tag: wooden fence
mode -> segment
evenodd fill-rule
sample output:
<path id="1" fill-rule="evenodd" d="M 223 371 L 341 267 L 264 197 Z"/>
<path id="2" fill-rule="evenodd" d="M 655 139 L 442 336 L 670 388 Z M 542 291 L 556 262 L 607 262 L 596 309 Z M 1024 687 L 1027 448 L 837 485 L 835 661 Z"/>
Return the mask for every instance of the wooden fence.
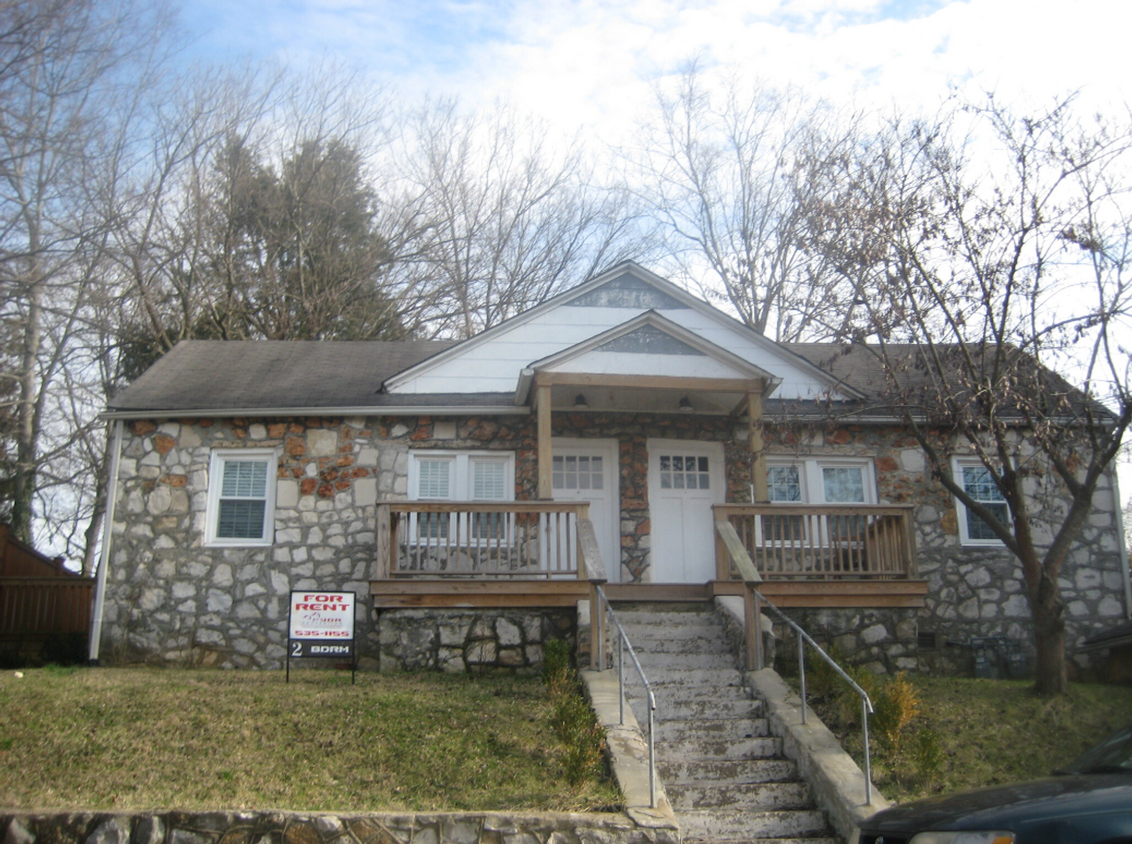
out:
<path id="1" fill-rule="evenodd" d="M 87 633 L 90 626 L 94 579 L 77 577 L 40 578 L 20 577 L 2 577 L 0 581 L 0 637 L 6 639 L 43 638 L 50 634 Z"/>

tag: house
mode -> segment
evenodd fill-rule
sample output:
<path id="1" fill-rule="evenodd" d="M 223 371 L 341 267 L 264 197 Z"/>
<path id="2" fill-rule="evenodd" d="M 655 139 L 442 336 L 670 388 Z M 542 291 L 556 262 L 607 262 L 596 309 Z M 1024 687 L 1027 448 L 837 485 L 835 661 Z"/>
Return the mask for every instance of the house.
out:
<path id="1" fill-rule="evenodd" d="M 547 636 L 574 635 L 578 602 L 587 598 L 597 557 L 613 600 L 704 600 L 743 593 L 715 524 L 729 522 L 761 572 L 763 595 L 794 612 L 853 661 L 889 671 L 935 664 L 958 671 L 968 651 L 946 645 L 995 635 L 1029 644 L 1029 611 L 1017 567 L 998 541 L 928 475 L 924 455 L 880 399 L 885 379 L 872 356 L 857 349 L 818 344 L 778 345 L 649 271 L 629 261 L 465 342 L 182 342 L 114 400 L 106 416 L 115 422 L 108 527 L 100 572 L 93 654 L 107 660 L 147 659 L 236 666 L 278 667 L 285 656 L 289 589 L 357 591 L 359 651 L 389 667 L 532 667 Z M 1098 625 L 1122 620 L 1130 607 L 1114 482 L 1107 478 L 1063 578 L 1071 648 Z M 958 462 L 959 477 L 992 505 L 997 494 L 976 463 Z M 582 552 L 577 533 L 583 524 L 592 540 Z"/>

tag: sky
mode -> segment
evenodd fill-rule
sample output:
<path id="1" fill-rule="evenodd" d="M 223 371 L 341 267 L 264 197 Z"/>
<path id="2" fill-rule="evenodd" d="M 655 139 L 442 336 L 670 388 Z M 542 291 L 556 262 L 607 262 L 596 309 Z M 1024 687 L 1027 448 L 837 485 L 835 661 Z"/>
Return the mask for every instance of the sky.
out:
<path id="1" fill-rule="evenodd" d="M 680 71 L 694 57 L 705 67 L 720 66 L 775 85 L 793 85 L 838 104 L 867 108 L 933 109 L 952 90 L 975 94 L 993 90 L 1001 100 L 1040 105 L 1071 91 L 1080 91 L 1081 102 L 1101 111 L 1122 110 L 1132 97 L 1132 65 L 1126 53 L 1132 5 L 1120 0 L 745 0 L 288 0 L 188 0 L 181 16 L 191 36 L 185 56 L 208 61 L 235 61 L 248 56 L 301 67 L 329 60 L 364 71 L 376 84 L 391 86 L 403 97 L 457 96 L 470 105 L 503 101 L 544 117 L 571 135 L 581 131 L 615 143 L 624 139 L 651 98 L 651 85 Z"/>
<path id="2" fill-rule="evenodd" d="M 353 69 L 405 100 L 454 95 L 470 107 L 504 102 L 545 119 L 565 137 L 592 137 L 601 144 L 631 144 L 634 127 L 653 101 L 653 87 L 680 73 L 693 60 L 706 69 L 725 68 L 743 78 L 781 87 L 792 86 L 844 108 L 933 112 L 952 92 L 975 98 L 992 91 L 999 102 L 1036 110 L 1074 91 L 1082 108 L 1108 115 L 1126 114 L 1132 99 L 1132 64 L 1127 55 L 1127 36 L 1132 27 L 1132 4 L 1122 0 L 623 0 L 186 0 L 181 19 L 189 34 L 184 59 L 223 63 L 262 59 L 300 70 L 328 62 Z M 1122 494 L 1132 493 L 1132 463 L 1121 466 Z"/>

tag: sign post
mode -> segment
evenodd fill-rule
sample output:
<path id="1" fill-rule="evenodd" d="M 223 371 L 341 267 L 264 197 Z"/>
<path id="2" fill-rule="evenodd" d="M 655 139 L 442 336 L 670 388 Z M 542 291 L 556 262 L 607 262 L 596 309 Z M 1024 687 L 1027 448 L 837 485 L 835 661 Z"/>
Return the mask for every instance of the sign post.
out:
<path id="1" fill-rule="evenodd" d="M 288 684 L 291 658 L 336 658 L 345 657 L 350 659 L 352 685 L 356 678 L 356 656 L 354 634 L 356 592 L 311 589 L 298 591 L 294 590 L 290 594 L 289 633 L 287 652 L 286 679 Z"/>

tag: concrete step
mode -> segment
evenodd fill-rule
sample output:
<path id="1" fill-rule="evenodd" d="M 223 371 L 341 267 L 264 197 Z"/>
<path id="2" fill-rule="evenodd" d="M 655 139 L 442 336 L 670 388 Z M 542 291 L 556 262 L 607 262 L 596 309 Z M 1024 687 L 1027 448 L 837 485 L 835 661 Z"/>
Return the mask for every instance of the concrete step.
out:
<path id="1" fill-rule="evenodd" d="M 694 636 L 637 637 L 630 633 L 629 640 L 638 656 L 663 653 L 668 654 L 700 655 L 707 654 L 732 654 L 730 646 L 719 631 L 705 631 L 704 635 Z"/>
<path id="2" fill-rule="evenodd" d="M 649 667 L 642 662 L 643 667 L 651 685 L 655 687 L 664 686 L 686 686 L 691 687 L 716 686 L 735 686 L 740 687 L 744 686 L 741 672 L 733 668 L 699 668 L 683 669 L 669 668 L 664 670 L 664 677 L 655 672 L 650 674 Z M 635 670 L 626 671 L 625 680 L 626 687 L 643 687 Z"/>
<path id="3" fill-rule="evenodd" d="M 782 756 L 781 740 L 776 737 L 766 737 L 731 739 L 706 739 L 699 735 L 689 737 L 669 739 L 658 738 L 656 742 L 657 753 L 661 758 L 734 759 L 755 759 Z"/>
<path id="4" fill-rule="evenodd" d="M 708 638 L 723 631 L 723 622 L 713 613 L 696 615 L 686 614 L 675 614 L 659 615 L 635 614 L 627 616 L 618 616 L 618 620 L 632 642 L 635 635 L 645 638 Z"/>
<path id="5" fill-rule="evenodd" d="M 710 698 L 695 698 L 688 700 L 656 695 L 657 708 L 654 717 L 657 721 L 680 720 L 724 720 L 755 718 L 761 714 L 761 707 L 757 706 L 755 701 L 749 699 L 727 700 L 717 700 Z M 631 700 L 633 711 L 639 722 L 643 719 L 647 719 L 647 704 L 643 698 Z"/>
<path id="6" fill-rule="evenodd" d="M 639 652 L 638 658 L 651 684 L 654 676 L 661 678 L 661 673 L 712 670 L 737 670 L 737 660 L 732 654 L 723 652 L 698 654 L 655 652 Z"/>
<path id="7" fill-rule="evenodd" d="M 661 720 L 656 722 L 657 740 L 667 740 L 736 741 L 748 738 L 760 738 L 769 736 L 769 726 L 766 718 L 755 717 L 749 718 L 701 720 L 695 719 L 683 719 Z"/>
<path id="8" fill-rule="evenodd" d="M 722 623 L 714 611 L 686 612 L 656 611 L 648 610 L 629 611 L 617 611 L 617 621 L 628 631 L 632 629 L 640 629 L 648 627 L 666 627 L 670 629 L 708 625 L 722 626 Z"/>
<path id="9" fill-rule="evenodd" d="M 790 837 L 827 836 L 831 833 L 822 812 L 813 809 L 754 812 L 739 810 L 707 810 L 677 811 L 677 817 L 684 836 L 718 841 L 722 839 L 743 840 Z"/>
<path id="10" fill-rule="evenodd" d="M 829 835 L 807 836 L 803 838 L 790 837 L 786 838 L 757 838 L 746 835 L 738 838 L 690 838 L 686 836 L 683 839 L 684 844 L 846 844 L 840 838 Z"/>
<path id="11" fill-rule="evenodd" d="M 770 811 L 808 809 L 813 808 L 809 788 L 804 782 L 774 782 L 768 783 L 726 785 L 697 784 L 666 785 L 666 793 L 674 810 L 679 811 L 720 807 L 746 811 Z"/>
<path id="12" fill-rule="evenodd" d="M 660 701 L 717 700 L 721 701 L 742 700 L 761 705 L 753 696 L 750 690 L 744 686 L 689 686 L 681 687 L 670 684 L 661 684 L 654 688 L 654 696 Z M 626 696 L 631 699 L 644 699 L 644 687 L 638 684 L 626 689 Z"/>
<path id="13" fill-rule="evenodd" d="M 711 783 L 717 785 L 726 785 L 790 781 L 797 779 L 797 769 L 792 761 L 784 759 L 762 759 L 748 760 L 688 759 L 668 760 L 660 758 L 657 766 L 665 785 L 694 784 Z"/>

